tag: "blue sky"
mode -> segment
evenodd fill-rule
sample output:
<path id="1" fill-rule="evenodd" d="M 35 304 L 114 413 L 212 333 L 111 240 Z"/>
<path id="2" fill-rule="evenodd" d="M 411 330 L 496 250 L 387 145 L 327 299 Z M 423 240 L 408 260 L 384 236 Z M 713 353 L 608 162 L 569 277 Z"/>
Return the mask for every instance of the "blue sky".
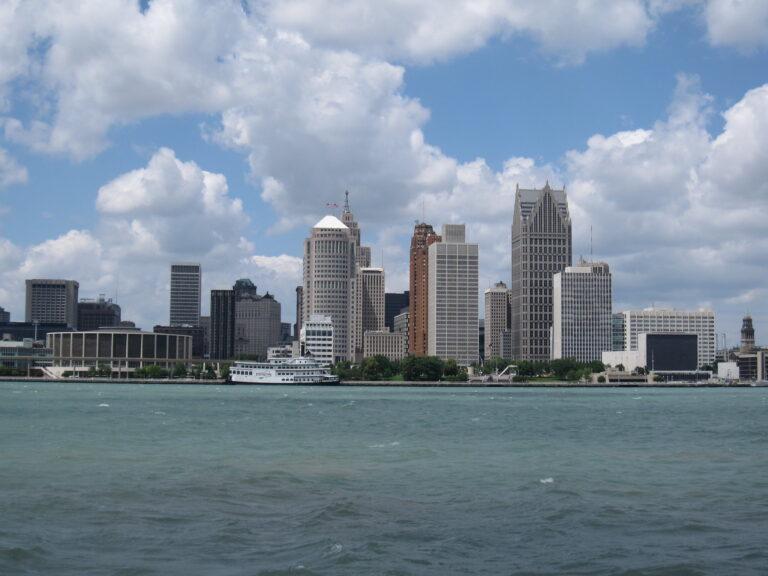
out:
<path id="1" fill-rule="evenodd" d="M 584 250 L 589 224 L 596 228 L 596 256 L 605 258 L 614 270 L 617 306 L 643 306 L 653 302 L 683 307 L 711 306 L 719 315 L 719 331 L 734 334 L 743 311 L 755 314 L 759 338 L 767 330 L 761 235 L 753 219 L 766 214 L 767 151 L 749 127 L 766 122 L 763 91 L 768 79 L 768 12 L 761 3 L 723 0 L 596 2 L 580 15 L 557 3 L 537 14 L 543 3 L 500 0 L 479 17 L 467 2 L 449 3 L 439 14 L 430 3 L 361 3 L 353 8 L 332 0 L 251 3 L 248 15 L 232 4 L 153 2 L 141 15 L 135 3 L 119 0 L 83 4 L 78 11 L 47 8 L 42 0 L 30 8 L 13 2 L 0 13 L 0 27 L 17 32 L 0 47 L 0 92 L 6 104 L 0 109 L 0 237 L 3 243 L 0 303 L 18 316 L 23 312 L 19 288 L 25 274 L 79 278 L 83 296 L 112 292 L 119 275 L 128 314 L 145 323 L 165 321 L 168 261 L 179 258 L 203 261 L 207 288 L 225 285 L 246 274 L 284 301 L 284 318 L 293 320 L 291 293 L 298 280 L 301 243 L 309 225 L 349 188 L 367 242 L 384 255 L 391 290 L 405 288 L 409 231 L 423 204 L 429 222 L 465 221 L 481 247 L 482 283 L 509 279 L 508 232 L 514 183 L 542 185 L 546 178 L 569 189 L 577 250 Z M 730 280 L 704 281 L 719 266 Z M 733 173 L 719 166 L 734 166 L 733 154 L 746 159 Z M 717 206 L 735 208 L 721 219 Z M 223 176 L 211 185 L 204 173 Z M 751 206 L 739 190 L 748 187 Z M 702 223 L 716 223 L 707 234 Z"/>

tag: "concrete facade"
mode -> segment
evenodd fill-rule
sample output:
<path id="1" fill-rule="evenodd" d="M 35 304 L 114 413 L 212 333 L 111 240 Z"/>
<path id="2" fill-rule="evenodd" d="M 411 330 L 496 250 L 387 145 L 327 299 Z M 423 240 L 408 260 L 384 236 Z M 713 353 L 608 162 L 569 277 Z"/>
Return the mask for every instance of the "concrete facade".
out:
<path id="1" fill-rule="evenodd" d="M 407 337 L 406 333 L 390 332 L 386 330 L 378 331 L 366 331 L 364 335 L 364 357 L 366 358 L 379 355 L 384 356 L 393 361 L 399 361 L 406 357 L 408 353 L 407 348 Z"/>
<path id="2" fill-rule="evenodd" d="M 444 240 L 430 244 L 428 251 L 429 264 L 428 285 L 428 354 L 446 360 L 453 357 L 460 365 L 467 366 L 479 360 L 478 268 L 479 264 L 479 251 L 478 244 L 465 242 L 464 225 L 451 225 L 444 227 L 444 237 L 448 237 L 453 241 L 449 242 Z"/>
<path id="3" fill-rule="evenodd" d="M 355 290 L 357 266 L 357 249 L 356 234 L 336 217 L 329 215 L 320 220 L 313 228 L 310 236 L 304 241 L 303 272 L 304 279 L 303 292 L 304 299 L 303 310 L 304 322 L 315 314 L 330 317 L 333 324 L 334 348 L 333 355 L 335 360 L 346 360 L 353 361 L 355 356 L 355 331 L 356 305 Z M 360 229 L 356 229 L 358 238 Z"/>
<path id="4" fill-rule="evenodd" d="M 695 311 L 655 308 L 649 308 L 642 310 L 624 311 L 625 325 L 625 350 L 637 350 L 638 336 L 642 333 L 679 333 L 696 334 L 698 338 L 698 356 L 699 368 L 704 365 L 708 365 L 714 363 L 716 352 L 715 329 L 715 319 L 713 311 L 704 309 Z"/>
<path id="5" fill-rule="evenodd" d="M 335 353 L 336 345 L 336 340 L 334 336 L 335 326 L 331 317 L 318 314 L 312 314 L 304 321 L 300 335 L 300 348 L 302 356 L 311 356 L 323 364 L 330 365 L 336 361 Z"/>
<path id="6" fill-rule="evenodd" d="M 582 262 L 575 266 L 569 266 L 562 272 L 556 273 L 553 278 L 553 323 L 552 332 L 553 340 L 552 359 L 573 358 L 581 362 L 601 361 L 602 352 L 612 350 L 612 280 L 608 265 L 601 262 Z"/>
<path id="7" fill-rule="evenodd" d="M 504 352 L 501 341 L 502 333 L 510 329 L 510 292 L 505 282 L 497 282 L 493 288 L 486 289 L 484 293 L 485 316 L 484 321 L 485 336 L 484 345 L 484 355 L 486 360 L 496 357 L 509 358 L 509 356 L 503 356 Z"/>
<path id="8" fill-rule="evenodd" d="M 27 323 L 63 323 L 73 329 L 77 328 L 79 282 L 73 280 L 51 279 L 27 279 L 26 284 L 26 297 L 25 318 Z"/>
<path id="9" fill-rule="evenodd" d="M 239 279 L 233 288 L 235 301 L 234 320 L 234 354 L 236 358 L 244 357 L 257 360 L 266 360 L 268 347 L 278 346 L 282 342 L 281 311 L 281 306 L 270 293 L 259 295 L 256 286 L 248 279 Z"/>
<path id="10" fill-rule="evenodd" d="M 356 286 L 356 306 L 355 335 L 356 359 L 362 357 L 364 352 L 364 334 L 369 331 L 380 331 L 385 329 L 385 274 L 383 268 L 372 268 L 358 268 Z"/>

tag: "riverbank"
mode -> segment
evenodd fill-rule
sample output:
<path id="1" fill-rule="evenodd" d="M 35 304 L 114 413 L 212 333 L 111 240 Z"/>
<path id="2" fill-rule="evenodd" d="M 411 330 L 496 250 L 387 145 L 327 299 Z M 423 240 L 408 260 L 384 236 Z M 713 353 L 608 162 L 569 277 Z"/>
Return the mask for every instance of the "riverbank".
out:
<path id="1" fill-rule="evenodd" d="M 377 387 L 422 388 L 743 388 L 768 386 L 768 382 L 745 382 L 727 383 L 706 381 L 702 382 L 630 382 L 624 383 L 614 382 L 602 383 L 554 381 L 514 382 L 459 382 L 437 381 L 343 381 L 339 383 L 316 384 L 316 386 L 337 387 Z M 174 384 L 199 385 L 231 385 L 226 380 L 167 379 L 120 379 L 98 378 L 78 378 L 56 379 L 40 377 L 0 377 L 0 382 L 48 382 L 68 384 L 86 383 L 111 384 L 159 384 L 163 385 Z M 236 384 L 240 386 L 253 386 L 250 384 Z M 259 384 L 266 387 L 272 385 Z"/>

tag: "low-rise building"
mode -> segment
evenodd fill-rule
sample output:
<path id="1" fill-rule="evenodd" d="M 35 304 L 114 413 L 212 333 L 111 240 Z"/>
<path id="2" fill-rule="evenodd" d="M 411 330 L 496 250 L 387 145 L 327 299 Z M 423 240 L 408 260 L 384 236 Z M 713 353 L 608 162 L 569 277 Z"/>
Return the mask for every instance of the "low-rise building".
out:
<path id="1" fill-rule="evenodd" d="M 689 372 L 698 370 L 698 336 L 694 334 L 642 334 L 637 336 L 637 350 L 611 351 L 602 352 L 602 361 L 605 365 L 614 367 L 623 366 L 625 371 L 631 372 L 640 368 L 653 372 L 667 371 L 676 372 Z"/>
<path id="2" fill-rule="evenodd" d="M 50 365 L 52 353 L 51 349 L 46 347 L 36 346 L 31 338 L 21 341 L 0 341 L 0 367 L 18 370 L 25 370 L 37 366 Z"/>
<path id="3" fill-rule="evenodd" d="M 331 317 L 319 314 L 311 314 L 308 319 L 304 319 L 300 334 L 300 342 L 301 356 L 312 356 L 321 363 L 329 365 L 334 362 L 334 325 Z"/>
<path id="4" fill-rule="evenodd" d="M 177 334 L 159 334 L 128 329 L 113 329 L 84 332 L 52 332 L 47 334 L 47 347 L 53 351 L 53 367 L 69 368 L 109 366 L 118 373 L 127 374 L 138 368 L 155 365 L 165 368 L 172 368 L 179 363 L 185 363 L 192 358 L 192 336 Z"/>
<path id="5" fill-rule="evenodd" d="M 290 344 L 267 348 L 267 361 L 279 359 L 289 358 L 293 357 L 294 353 L 294 347 Z"/>
<path id="6" fill-rule="evenodd" d="M 368 331 L 364 333 L 364 357 L 384 356 L 393 361 L 397 361 L 401 360 L 407 356 L 408 339 L 406 334 L 402 332 L 390 332 L 386 330 Z"/>

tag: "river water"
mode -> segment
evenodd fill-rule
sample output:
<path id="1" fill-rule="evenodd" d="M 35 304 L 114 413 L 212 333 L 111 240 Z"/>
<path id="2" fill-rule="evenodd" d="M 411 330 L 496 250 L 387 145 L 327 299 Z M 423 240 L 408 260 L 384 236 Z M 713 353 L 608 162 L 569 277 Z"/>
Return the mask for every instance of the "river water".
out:
<path id="1" fill-rule="evenodd" d="M 457 389 L 212 386 L 36 383 L 0 383 L 0 574 L 113 575 L 434 575 L 469 574 L 538 575 L 747 575 L 768 574 L 768 389 Z"/>

